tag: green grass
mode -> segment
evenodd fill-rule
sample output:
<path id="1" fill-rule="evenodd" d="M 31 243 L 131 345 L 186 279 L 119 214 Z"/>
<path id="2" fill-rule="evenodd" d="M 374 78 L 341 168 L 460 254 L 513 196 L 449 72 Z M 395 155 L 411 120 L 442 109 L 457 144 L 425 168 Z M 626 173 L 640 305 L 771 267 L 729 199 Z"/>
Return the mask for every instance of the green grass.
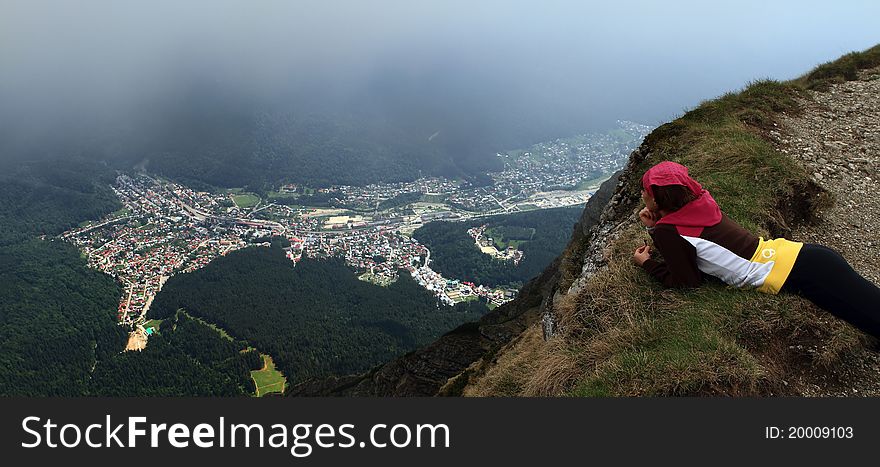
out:
<path id="1" fill-rule="evenodd" d="M 527 240 L 503 240 L 499 241 L 492 239 L 496 247 L 499 251 L 506 249 L 508 247 L 512 247 L 517 250 L 521 244 L 527 243 Z"/>
<path id="2" fill-rule="evenodd" d="M 795 80 L 796 83 L 809 89 L 822 90 L 827 89 L 830 84 L 856 79 L 858 70 L 880 66 L 880 44 L 861 52 L 852 52 L 843 56 L 836 60 L 822 64 L 807 74 Z"/>
<path id="3" fill-rule="evenodd" d="M 264 368 L 257 370 L 251 371 L 251 375 L 255 383 L 256 389 L 255 397 L 261 397 L 270 393 L 283 393 L 286 385 L 286 379 L 280 371 L 276 370 L 274 363 L 271 357 L 265 354 L 261 354 L 264 364 Z"/>
<path id="4" fill-rule="evenodd" d="M 185 314 L 188 318 L 192 319 L 214 330 L 219 333 L 221 337 L 225 339 L 230 341 L 234 341 L 233 337 L 230 335 L 223 329 L 212 323 L 210 323 L 200 318 L 187 313 L 185 309 L 180 308 L 176 312 Z M 156 321 L 162 321 L 160 320 L 153 320 Z"/>
<path id="5" fill-rule="evenodd" d="M 276 368 L 271 356 L 265 354 L 261 354 L 264 366 L 261 370 L 252 370 L 250 373 L 256 387 L 255 396 L 260 397 L 269 393 L 283 393 L 286 385 L 286 379 L 282 373 Z M 181 313 L 194 320 L 214 330 L 223 338 L 230 341 L 234 341 L 233 337 L 223 329 L 198 317 L 194 317 L 181 308 L 177 310 L 177 313 Z M 155 325 L 156 331 L 163 320 L 157 320 L 153 319 L 145 323 L 145 327 Z M 247 346 L 242 352 L 255 351 L 259 350 L 251 346 Z"/>
<path id="6" fill-rule="evenodd" d="M 279 199 L 294 198 L 298 198 L 301 196 L 297 193 L 279 192 L 274 191 L 267 194 L 271 201 L 271 199 Z"/>
<path id="7" fill-rule="evenodd" d="M 601 183 L 610 178 L 610 175 L 598 178 L 586 180 L 583 180 L 576 185 L 573 189 L 575 191 L 580 191 L 592 189 L 597 189 L 601 184 Z"/>
<path id="8" fill-rule="evenodd" d="M 456 303 L 462 303 L 467 302 L 478 301 L 479 297 L 475 295 L 470 295 L 466 296 L 462 296 L 461 299 L 457 300 Z"/>
<path id="9" fill-rule="evenodd" d="M 506 240 L 508 241 L 496 242 L 496 244 L 499 250 L 504 249 L 508 247 L 512 247 L 517 250 L 521 244 L 527 242 L 524 240 Z"/>
<path id="10" fill-rule="evenodd" d="M 366 272 L 358 276 L 358 279 L 367 282 L 371 283 L 375 285 L 383 287 L 387 287 L 397 280 L 393 280 L 383 277 L 377 276 L 369 272 Z"/>
<path id="11" fill-rule="evenodd" d="M 694 394 L 719 383 L 733 387 L 751 389 L 763 375 L 759 362 L 731 337 L 731 319 L 738 302 L 746 298 L 743 294 L 732 293 L 717 285 L 703 287 L 695 292 L 695 296 L 688 304 L 670 312 L 664 319 L 645 322 L 630 346 L 621 349 L 578 384 L 572 393 L 579 396 L 614 395 L 683 395 Z"/>
<path id="12" fill-rule="evenodd" d="M 498 227 L 488 228 L 484 233 L 484 236 L 492 238 L 497 249 L 501 250 L 506 249 L 509 245 L 516 249 L 522 244 L 528 242 L 534 235 L 537 229 L 531 228 L 525 229 L 530 231 L 529 238 L 524 238 L 510 239 L 504 237 L 503 232 L 499 231 Z"/>
<path id="13" fill-rule="evenodd" d="M 256 195 L 251 193 L 244 193 L 240 194 L 235 194 L 231 195 L 233 200 L 237 207 L 244 209 L 249 208 L 255 206 L 260 202 L 260 198 Z"/>
<path id="14" fill-rule="evenodd" d="M 131 214 L 131 212 L 128 208 L 124 207 L 120 209 L 111 213 L 110 217 L 123 217 L 127 216 Z"/>

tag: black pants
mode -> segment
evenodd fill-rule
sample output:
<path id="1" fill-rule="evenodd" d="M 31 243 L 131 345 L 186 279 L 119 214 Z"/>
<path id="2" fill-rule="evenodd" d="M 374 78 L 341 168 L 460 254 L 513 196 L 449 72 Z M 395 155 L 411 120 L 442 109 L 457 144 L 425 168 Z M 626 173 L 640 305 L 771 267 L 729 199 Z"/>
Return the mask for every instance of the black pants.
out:
<path id="1" fill-rule="evenodd" d="M 805 243 L 799 253 L 789 276 L 780 291 L 796 293 L 808 299 L 818 306 L 864 331 L 880 339 L 880 289 L 855 271 L 841 255 L 834 250 L 819 244 Z"/>

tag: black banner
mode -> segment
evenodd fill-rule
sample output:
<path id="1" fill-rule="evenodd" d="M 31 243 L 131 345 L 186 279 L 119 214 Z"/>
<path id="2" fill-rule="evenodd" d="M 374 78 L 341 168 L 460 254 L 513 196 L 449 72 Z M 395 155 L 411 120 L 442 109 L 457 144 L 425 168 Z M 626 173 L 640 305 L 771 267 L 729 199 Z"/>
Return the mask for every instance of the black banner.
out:
<path id="1" fill-rule="evenodd" d="M 30 399 L 2 398 L 2 453 L 42 466 L 56 461 L 76 465 L 112 465 L 118 467 L 140 465 L 262 465 L 342 465 L 349 462 L 366 462 L 370 465 L 586 465 L 597 463 L 620 465 L 649 462 L 703 465 L 737 463 L 764 465 L 772 462 L 840 465 L 875 457 L 880 433 L 880 399 L 820 398 L 665 398 L 569 399 L 495 398 L 481 399 L 407 398 L 369 398 L 161 399 L 133 398 Z"/>

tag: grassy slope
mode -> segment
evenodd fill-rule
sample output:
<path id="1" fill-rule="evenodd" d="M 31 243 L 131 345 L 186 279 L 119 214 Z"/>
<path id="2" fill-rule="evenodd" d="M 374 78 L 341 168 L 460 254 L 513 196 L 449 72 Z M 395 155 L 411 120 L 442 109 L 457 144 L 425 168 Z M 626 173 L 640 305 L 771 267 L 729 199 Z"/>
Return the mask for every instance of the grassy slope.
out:
<path id="1" fill-rule="evenodd" d="M 265 366 L 261 369 L 251 371 L 251 375 L 254 381 L 256 389 L 255 396 L 260 397 L 270 393 L 278 393 L 283 394 L 286 383 L 286 379 L 281 372 L 277 370 L 271 357 L 267 355 L 261 355 Z"/>
<path id="2" fill-rule="evenodd" d="M 750 395 L 797 393 L 797 389 L 789 384 L 805 366 L 830 368 L 846 355 L 858 350 L 864 344 L 864 335 L 796 296 L 776 296 L 732 290 L 716 280 L 692 290 L 665 290 L 630 261 L 632 251 L 647 236 L 633 215 L 620 236 L 608 245 L 611 261 L 576 294 L 565 295 L 554 307 L 564 332 L 546 342 L 528 333 L 510 345 L 487 373 L 463 392 L 474 395 L 569 395 L 592 396 L 723 394 Z M 767 237 L 788 236 L 794 224 L 812 221 L 817 211 L 830 200 L 789 157 L 777 152 L 762 135 L 773 127 L 777 113 L 800 113 L 796 97 L 809 98 L 804 89 L 823 90 L 831 83 L 856 78 L 856 70 L 880 65 L 880 44 L 864 52 L 849 54 L 819 67 L 800 78 L 789 82 L 757 81 L 740 91 L 706 102 L 678 119 L 660 127 L 647 137 L 643 146 L 650 156 L 641 160 L 632 159 L 623 183 L 633 209 L 637 204 L 641 173 L 661 160 L 673 160 L 688 166 L 692 175 L 711 192 L 726 214 L 757 234 Z M 561 291 L 566 289 L 581 268 L 576 259 L 584 250 L 583 244 L 570 245 L 563 262 Z"/>

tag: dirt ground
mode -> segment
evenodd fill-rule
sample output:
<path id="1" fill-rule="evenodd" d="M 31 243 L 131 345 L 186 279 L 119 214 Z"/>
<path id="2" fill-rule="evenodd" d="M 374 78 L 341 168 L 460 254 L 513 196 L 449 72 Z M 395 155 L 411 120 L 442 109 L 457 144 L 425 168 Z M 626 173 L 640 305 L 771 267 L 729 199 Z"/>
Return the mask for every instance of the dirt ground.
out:
<path id="1" fill-rule="evenodd" d="M 132 332 L 130 332 L 128 341 L 125 348 L 125 351 L 137 350 L 138 351 L 142 350 L 146 347 L 147 341 L 147 336 L 145 330 L 140 326 Z"/>

